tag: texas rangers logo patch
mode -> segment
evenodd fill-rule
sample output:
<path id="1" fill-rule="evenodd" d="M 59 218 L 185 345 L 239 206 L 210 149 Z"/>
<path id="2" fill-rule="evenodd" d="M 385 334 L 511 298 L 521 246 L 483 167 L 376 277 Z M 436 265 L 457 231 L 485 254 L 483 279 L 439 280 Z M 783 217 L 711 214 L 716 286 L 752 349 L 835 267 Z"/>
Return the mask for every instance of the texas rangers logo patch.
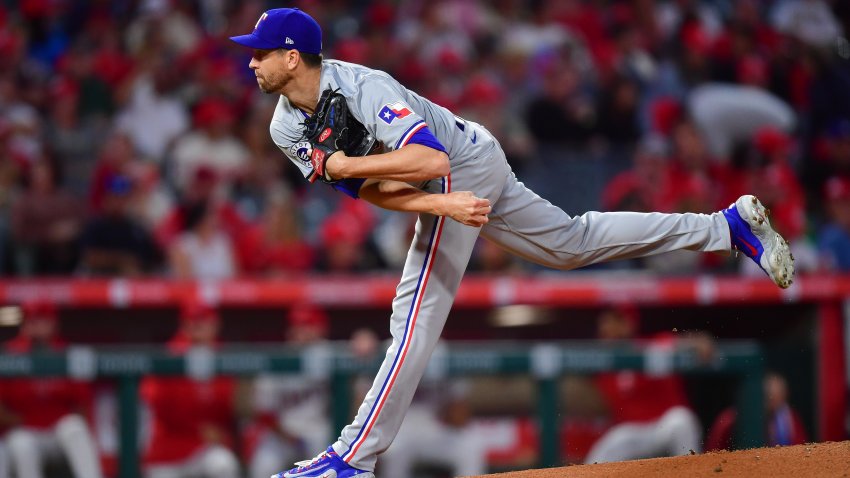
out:
<path id="1" fill-rule="evenodd" d="M 289 149 L 290 154 L 295 157 L 301 161 L 306 165 L 310 164 L 310 159 L 309 155 L 310 147 L 310 142 L 303 141 L 292 145 Z"/>
<path id="2" fill-rule="evenodd" d="M 385 105 L 378 113 L 378 117 L 387 124 L 391 124 L 396 118 L 404 118 L 412 113 L 408 106 L 402 102 L 396 102 L 394 103 Z"/>

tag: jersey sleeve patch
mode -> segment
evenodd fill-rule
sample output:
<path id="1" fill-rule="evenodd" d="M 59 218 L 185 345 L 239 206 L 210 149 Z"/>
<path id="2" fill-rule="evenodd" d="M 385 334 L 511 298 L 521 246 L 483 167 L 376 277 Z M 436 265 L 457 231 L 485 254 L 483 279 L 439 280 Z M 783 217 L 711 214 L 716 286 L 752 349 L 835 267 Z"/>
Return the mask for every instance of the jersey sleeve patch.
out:
<path id="1" fill-rule="evenodd" d="M 387 124 L 392 124 L 395 119 L 403 119 L 412 113 L 411 109 L 404 103 L 400 101 L 384 105 L 378 112 L 378 118 Z"/>
<path id="2" fill-rule="evenodd" d="M 305 141 L 301 141 L 294 144 L 289 148 L 289 152 L 292 157 L 296 158 L 300 161 L 306 165 L 310 165 L 310 160 L 309 156 L 310 146 L 309 142 Z"/>
<path id="3" fill-rule="evenodd" d="M 375 74 L 369 76 L 369 83 L 360 88 L 353 104 L 352 112 L 361 112 L 364 124 L 387 149 L 391 150 L 399 144 L 399 139 L 408 132 L 411 126 L 423 120 L 420 114 L 411 103 L 412 99 L 405 97 L 405 88 L 391 78 Z"/>

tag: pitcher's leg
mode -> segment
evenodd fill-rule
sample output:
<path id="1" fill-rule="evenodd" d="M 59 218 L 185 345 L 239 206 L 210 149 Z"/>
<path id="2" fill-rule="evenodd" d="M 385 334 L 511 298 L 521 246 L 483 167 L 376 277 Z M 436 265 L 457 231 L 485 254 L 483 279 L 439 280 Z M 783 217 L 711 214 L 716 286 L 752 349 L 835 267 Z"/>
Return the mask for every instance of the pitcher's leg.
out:
<path id="1" fill-rule="evenodd" d="M 393 304 L 391 323 L 392 342 L 374 382 L 358 412 L 354 422 L 344 429 L 339 439 L 333 446 L 335 452 L 350 465 L 359 469 L 374 470 L 376 455 L 387 449 L 397 432 L 442 330 L 480 229 L 465 226 L 447 218 L 422 215 L 417 225 L 416 233 Z"/>
<path id="2" fill-rule="evenodd" d="M 729 251 L 731 246 L 728 223 L 722 214 L 678 214 L 615 212 L 589 212 L 581 216 L 571 217 L 562 210 L 539 196 L 512 177 L 508 182 L 490 217 L 490 223 L 483 228 L 482 235 L 512 252 L 533 262 L 559 269 L 571 269 L 599 262 L 645 256 L 680 249 L 703 251 Z"/>

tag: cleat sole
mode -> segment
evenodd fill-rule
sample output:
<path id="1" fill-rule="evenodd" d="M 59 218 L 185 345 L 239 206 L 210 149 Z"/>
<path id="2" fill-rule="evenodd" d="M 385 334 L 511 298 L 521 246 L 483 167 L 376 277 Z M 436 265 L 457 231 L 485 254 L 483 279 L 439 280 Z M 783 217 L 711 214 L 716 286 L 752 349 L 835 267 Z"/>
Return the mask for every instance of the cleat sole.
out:
<path id="1" fill-rule="evenodd" d="M 789 242 L 774 230 L 767 219 L 768 211 L 755 196 L 743 196 L 738 200 L 739 205 L 738 209 L 741 216 L 749 225 L 754 235 L 758 237 L 764 247 L 764 253 L 761 259 L 761 266 L 768 274 L 771 279 L 781 288 L 788 288 L 793 282 L 794 270 L 794 259 L 789 246 Z"/>

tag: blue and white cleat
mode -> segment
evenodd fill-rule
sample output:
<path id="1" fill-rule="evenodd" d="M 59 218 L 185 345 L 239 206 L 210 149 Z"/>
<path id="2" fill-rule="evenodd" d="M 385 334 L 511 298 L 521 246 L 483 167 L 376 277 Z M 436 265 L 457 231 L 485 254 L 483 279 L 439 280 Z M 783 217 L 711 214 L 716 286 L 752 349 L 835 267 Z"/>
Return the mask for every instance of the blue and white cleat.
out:
<path id="1" fill-rule="evenodd" d="M 728 208 L 722 211 L 729 225 L 732 247 L 750 258 L 759 265 L 780 288 L 788 288 L 793 282 L 794 270 L 794 260 L 787 241 L 771 227 L 768 218 L 769 212 L 754 195 L 744 195 Z"/>
<path id="2" fill-rule="evenodd" d="M 287 471 L 274 475 L 270 478 L 348 478 L 352 477 L 361 478 L 376 478 L 373 472 L 355 469 L 339 457 L 332 447 L 329 448 L 311 460 L 307 460 L 295 463 L 296 467 Z"/>

